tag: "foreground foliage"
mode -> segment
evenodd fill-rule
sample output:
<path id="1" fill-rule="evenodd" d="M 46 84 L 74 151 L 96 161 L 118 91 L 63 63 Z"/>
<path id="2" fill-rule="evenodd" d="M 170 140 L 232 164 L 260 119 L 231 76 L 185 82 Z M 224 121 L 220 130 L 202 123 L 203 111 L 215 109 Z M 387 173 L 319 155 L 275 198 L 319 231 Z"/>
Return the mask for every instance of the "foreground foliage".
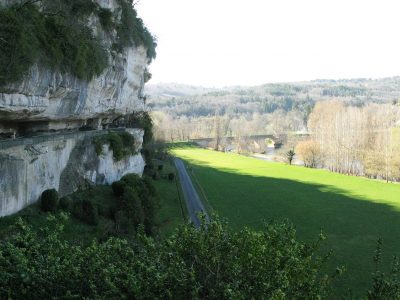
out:
<path id="1" fill-rule="evenodd" d="M 236 233 L 230 231 L 226 224 L 218 220 L 202 226 L 199 231 L 190 225 L 182 226 L 176 233 L 166 240 L 160 242 L 148 237 L 142 232 L 137 233 L 135 242 L 131 243 L 121 239 L 112 238 L 103 243 L 94 242 L 89 246 L 85 247 L 73 245 L 60 238 L 66 215 L 61 213 L 58 217 L 50 216 L 46 227 L 36 230 L 25 224 L 22 220 L 18 220 L 18 231 L 10 238 L 0 243 L 0 298 L 26 299 L 73 298 L 101 299 L 140 298 L 170 298 L 179 299 L 202 298 L 220 299 L 227 298 L 276 298 L 303 298 L 314 299 L 327 295 L 329 280 L 327 276 L 318 274 L 324 261 L 314 256 L 318 244 L 308 245 L 296 241 L 294 229 L 287 223 L 268 223 L 263 231 L 258 232 L 245 229 Z"/>

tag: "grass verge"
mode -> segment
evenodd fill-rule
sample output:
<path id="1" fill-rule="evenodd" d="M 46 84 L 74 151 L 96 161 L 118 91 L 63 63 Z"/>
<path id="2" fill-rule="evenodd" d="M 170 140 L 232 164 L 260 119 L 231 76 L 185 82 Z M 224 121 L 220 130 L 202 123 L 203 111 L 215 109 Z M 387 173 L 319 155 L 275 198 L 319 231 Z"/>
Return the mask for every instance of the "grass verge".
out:
<path id="1" fill-rule="evenodd" d="M 171 160 L 166 160 L 159 163 L 163 165 L 163 170 L 160 172 L 161 178 L 153 182 L 160 198 L 161 209 L 159 215 L 160 230 L 161 236 L 166 236 L 173 232 L 176 227 L 186 221 L 187 217 L 186 208 L 178 176 L 177 177 L 175 166 Z M 173 181 L 165 179 L 172 171 L 176 175 Z"/>

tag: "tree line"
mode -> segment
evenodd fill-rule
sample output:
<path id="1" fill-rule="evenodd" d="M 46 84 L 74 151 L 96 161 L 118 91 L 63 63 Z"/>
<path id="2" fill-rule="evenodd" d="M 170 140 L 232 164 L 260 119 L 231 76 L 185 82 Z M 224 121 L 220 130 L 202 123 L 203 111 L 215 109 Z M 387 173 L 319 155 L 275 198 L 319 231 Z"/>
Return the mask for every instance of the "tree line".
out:
<path id="1" fill-rule="evenodd" d="M 175 117 L 163 112 L 153 112 L 152 115 L 154 121 L 155 133 L 155 138 L 159 140 L 170 141 L 182 141 L 194 139 L 209 138 L 222 139 L 228 137 L 236 137 L 240 140 L 243 136 L 270 134 L 283 138 L 287 132 L 302 131 L 306 131 L 306 125 L 303 114 L 298 111 L 294 111 L 286 112 L 282 110 L 278 110 L 273 113 L 267 114 L 263 114 L 257 113 L 241 115 L 231 115 L 227 114 L 221 115 L 217 113 L 211 116 L 203 117 L 189 117 L 183 116 L 179 117 Z"/>
<path id="2" fill-rule="evenodd" d="M 373 178 L 383 179 L 387 181 L 400 181 L 400 106 L 392 104 L 371 104 L 361 107 L 346 106 L 340 101 L 318 102 L 308 120 L 308 128 L 312 136 L 310 140 L 297 144 L 297 152 L 302 158 L 306 166 L 313 167 L 320 166 L 336 172 L 354 175 L 361 175 Z"/>

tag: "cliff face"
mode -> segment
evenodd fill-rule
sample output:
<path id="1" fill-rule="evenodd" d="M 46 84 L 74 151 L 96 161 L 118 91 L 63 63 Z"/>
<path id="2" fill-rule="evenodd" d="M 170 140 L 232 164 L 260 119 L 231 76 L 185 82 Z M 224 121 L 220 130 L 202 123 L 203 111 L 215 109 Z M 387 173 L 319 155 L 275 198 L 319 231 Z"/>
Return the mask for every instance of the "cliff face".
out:
<path id="1" fill-rule="evenodd" d="M 110 184 L 128 173 L 142 174 L 145 163 L 139 151 L 142 145 L 144 132 L 140 129 L 127 129 L 134 137 L 138 153 L 115 162 L 112 151 L 104 144 L 102 155 L 97 155 L 93 143 L 93 137 L 107 131 L 79 131 L 75 129 L 87 124 L 87 129 L 105 129 L 112 122 L 126 115 L 143 110 L 143 90 L 147 66 L 150 60 L 148 49 L 139 44 L 148 45 L 150 34 L 137 17 L 135 11 L 125 12 L 131 8 L 129 0 L 87 0 L 78 2 L 59 0 L 43 0 L 29 5 L 39 15 L 46 6 L 67 7 L 73 3 L 94 5 L 94 11 L 80 17 L 84 30 L 88 29 L 105 54 L 107 62 L 106 67 L 90 80 L 79 79 L 78 75 L 47 66 L 38 59 L 28 66 L 23 78 L 0 86 L 0 216 L 9 215 L 38 200 L 43 190 L 56 188 L 61 196 L 71 193 L 88 183 L 101 184 Z M 99 13 L 104 11 L 109 15 L 113 28 L 106 30 Z M 0 8 L 7 8 L 12 5 L 19 5 L 29 1 L 0 0 Z M 136 33 L 121 42 L 121 27 L 124 33 Z M 54 130 L 62 132 L 54 134 L 47 133 Z M 135 44 L 138 35 L 143 39 Z M 39 136 L 38 131 L 48 132 Z M 58 35 L 52 38 L 58 43 Z M 72 46 L 83 45 L 78 42 Z M 66 16 L 71 17 L 71 10 Z M 131 26 L 136 23 L 142 26 Z"/>
<path id="2" fill-rule="evenodd" d="M 143 75 L 146 64 L 146 52 L 144 48 L 140 47 L 135 49 L 128 49 L 117 57 L 113 58 L 109 67 L 98 77 L 89 82 L 79 80 L 68 74 L 64 74 L 35 66 L 31 68 L 29 76 L 21 83 L 8 86 L 8 91 L 0 94 L 0 115 L 2 120 L 25 121 L 42 121 L 49 120 L 53 121 L 86 120 L 91 118 L 110 117 L 124 114 L 143 109 L 143 103 L 139 98 L 143 85 Z"/>
<path id="3" fill-rule="evenodd" d="M 134 173 L 142 175 L 145 163 L 140 153 L 143 137 L 143 130 L 137 129 L 127 129 L 134 137 L 138 154 L 127 157 L 119 161 L 115 161 L 113 154 L 108 145 L 104 145 L 102 154 L 97 156 L 92 140 L 94 135 L 102 133 L 97 131 L 50 135 L 41 137 L 39 141 L 25 140 L 19 145 L 9 147 L 0 151 L 0 216 L 10 215 L 37 201 L 44 190 L 55 188 L 61 196 L 69 194 L 88 184 L 110 184 L 128 173 Z"/>
<path id="4" fill-rule="evenodd" d="M 104 31 L 97 16 L 92 15 L 87 18 L 87 24 L 104 49 L 107 49 L 108 67 L 97 77 L 89 81 L 81 80 L 72 75 L 49 69 L 38 64 L 34 64 L 21 82 L 8 84 L 0 89 L 0 132 L 7 132 L 13 130 L 24 122 L 31 122 L 28 126 L 37 125 L 39 130 L 53 129 L 74 128 L 84 125 L 89 122 L 94 128 L 102 123 L 109 123 L 117 117 L 143 109 L 143 103 L 142 96 L 145 72 L 148 60 L 144 46 L 125 47 L 120 51 L 113 51 L 112 46 L 116 39 L 117 34 L 115 30 L 108 32 Z M 110 10 L 116 20 L 121 17 L 121 8 L 116 0 L 96 0 L 95 2 L 102 8 Z M 7 5 L 16 1 L 0 0 L 0 4 Z"/>
<path id="5" fill-rule="evenodd" d="M 31 68 L 30 73 L 22 83 L 10 85 L 7 93 L 0 93 L 0 118 L 4 121 L 46 121 L 65 122 L 65 127 L 69 127 L 68 121 L 86 120 L 97 118 L 112 118 L 143 109 L 143 101 L 139 99 L 143 86 L 143 73 L 146 66 L 146 50 L 141 47 L 136 49 L 128 49 L 122 54 L 114 58 L 111 66 L 106 69 L 101 76 L 96 78 L 89 82 L 81 81 L 68 74 L 63 74 L 35 66 Z"/>

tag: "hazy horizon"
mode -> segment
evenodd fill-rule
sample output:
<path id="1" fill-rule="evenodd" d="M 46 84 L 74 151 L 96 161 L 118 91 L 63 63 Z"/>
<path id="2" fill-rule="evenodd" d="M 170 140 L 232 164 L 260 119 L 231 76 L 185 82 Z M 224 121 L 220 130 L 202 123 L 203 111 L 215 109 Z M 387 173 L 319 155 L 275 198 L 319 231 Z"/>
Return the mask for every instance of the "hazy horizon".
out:
<path id="1" fill-rule="evenodd" d="M 283 81 L 274 81 L 266 82 L 258 84 L 247 84 L 249 85 L 242 84 L 238 84 L 226 85 L 216 86 L 197 84 L 193 84 L 181 82 L 171 81 L 155 82 L 152 80 L 147 83 L 146 86 L 151 85 L 149 86 L 162 85 L 179 85 L 196 87 L 209 88 L 219 88 L 242 87 L 254 87 L 271 84 L 288 84 L 305 83 L 319 81 L 332 81 L 330 80 L 338 81 L 361 80 L 381 80 L 400 77 L 400 75 L 392 75 L 394 76 L 376 77 L 363 77 L 341 78 L 318 78 L 307 80 Z"/>
<path id="2" fill-rule="evenodd" d="M 393 0 L 373 1 L 328 1 L 308 0 L 300 2 L 293 0 L 273 1 L 251 0 L 245 2 L 234 0 L 205 1 L 181 0 L 162 1 L 152 0 L 143 0 L 135 5 L 139 14 L 152 33 L 158 37 L 157 59 L 149 66 L 154 78 L 149 83 L 177 82 L 188 85 L 215 87 L 232 86 L 250 86 L 272 83 L 308 81 L 322 79 L 380 78 L 400 76 L 400 61 L 397 56 L 400 51 L 400 43 L 397 37 L 397 14 L 400 4 Z"/>

